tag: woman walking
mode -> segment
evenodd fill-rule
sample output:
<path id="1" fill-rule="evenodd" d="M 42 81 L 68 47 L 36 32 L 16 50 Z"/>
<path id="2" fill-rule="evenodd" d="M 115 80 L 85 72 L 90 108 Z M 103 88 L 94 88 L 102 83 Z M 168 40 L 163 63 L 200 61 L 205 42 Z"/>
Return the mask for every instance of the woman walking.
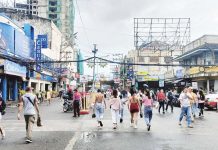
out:
<path id="1" fill-rule="evenodd" d="M 120 98 L 118 98 L 118 92 L 117 90 L 113 90 L 113 98 L 111 98 L 109 102 L 109 107 L 110 105 L 111 110 L 113 125 L 113 129 L 117 129 L 117 125 L 119 118 L 119 113 L 121 106 Z"/>
<path id="2" fill-rule="evenodd" d="M 144 93 L 145 95 L 142 100 L 142 101 L 144 105 L 144 116 L 147 127 L 147 130 L 150 131 L 151 125 L 152 114 L 153 100 L 150 95 L 149 89 L 148 91 L 147 89 Z"/>
<path id="3" fill-rule="evenodd" d="M 81 95 L 76 88 L 74 91 L 73 98 L 73 102 L 74 116 L 72 117 L 78 117 L 76 116 L 80 117 L 80 107 L 81 99 Z"/>
<path id="4" fill-rule="evenodd" d="M 130 111 L 131 117 L 131 126 L 134 126 L 135 130 L 137 127 L 138 115 L 139 111 L 141 112 L 140 106 L 140 102 L 136 94 L 136 90 L 132 88 L 131 88 L 130 92 L 131 96 L 129 99 L 129 105 L 128 107 Z"/>
<path id="5" fill-rule="evenodd" d="M 205 100 L 205 96 L 202 90 L 200 90 L 199 93 L 199 103 L 198 101 L 199 104 L 198 105 L 200 110 L 199 115 L 200 116 L 198 117 L 203 116 L 204 104 Z"/>

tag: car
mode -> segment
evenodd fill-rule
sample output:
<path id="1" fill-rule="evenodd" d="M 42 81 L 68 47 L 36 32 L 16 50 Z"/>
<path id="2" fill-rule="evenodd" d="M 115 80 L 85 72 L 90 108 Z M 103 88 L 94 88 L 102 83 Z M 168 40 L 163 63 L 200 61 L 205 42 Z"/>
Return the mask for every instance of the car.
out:
<path id="1" fill-rule="evenodd" d="M 218 98 L 218 94 L 209 94 L 205 96 L 205 100 L 206 98 L 205 103 L 205 107 L 209 109 L 217 109 Z"/>

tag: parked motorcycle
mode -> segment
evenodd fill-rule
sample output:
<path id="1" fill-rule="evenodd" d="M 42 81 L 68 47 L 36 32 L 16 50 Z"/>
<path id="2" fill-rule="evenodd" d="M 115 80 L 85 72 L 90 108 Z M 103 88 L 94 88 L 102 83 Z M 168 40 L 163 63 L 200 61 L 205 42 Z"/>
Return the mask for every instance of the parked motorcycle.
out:
<path id="1" fill-rule="evenodd" d="M 73 102 L 71 99 L 70 101 L 68 95 L 64 95 L 63 97 L 64 101 L 63 106 L 63 110 L 64 112 L 73 111 Z"/>

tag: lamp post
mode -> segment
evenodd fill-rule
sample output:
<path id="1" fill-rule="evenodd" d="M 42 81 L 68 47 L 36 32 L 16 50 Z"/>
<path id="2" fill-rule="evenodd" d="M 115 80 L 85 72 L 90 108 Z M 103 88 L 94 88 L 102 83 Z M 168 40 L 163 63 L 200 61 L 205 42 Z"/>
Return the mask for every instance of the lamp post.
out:
<path id="1" fill-rule="evenodd" d="M 96 54 L 98 50 L 97 47 L 96 49 L 97 44 L 94 44 L 94 49 L 92 51 L 94 55 L 94 60 L 93 73 L 93 79 L 92 90 L 96 89 L 95 88 L 95 65 L 96 61 L 95 63 L 96 59 Z"/>

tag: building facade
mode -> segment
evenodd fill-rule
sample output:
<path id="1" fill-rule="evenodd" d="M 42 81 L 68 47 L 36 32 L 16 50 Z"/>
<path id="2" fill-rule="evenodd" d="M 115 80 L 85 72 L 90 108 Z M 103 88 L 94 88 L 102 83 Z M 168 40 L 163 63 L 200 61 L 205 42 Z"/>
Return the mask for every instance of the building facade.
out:
<path id="1" fill-rule="evenodd" d="M 176 58 L 175 60 L 179 61 L 181 65 L 186 65 L 186 67 L 184 67 L 184 78 L 191 78 L 191 82 L 194 87 L 199 89 L 200 88 L 201 88 L 208 92 L 218 92 L 218 67 L 215 65 L 218 65 L 218 36 L 216 35 L 205 35 L 197 39 L 186 45 L 184 49 L 183 54 Z M 196 66 L 190 66 L 192 65 L 198 65 Z M 214 66 L 209 66 L 212 65 Z"/>

